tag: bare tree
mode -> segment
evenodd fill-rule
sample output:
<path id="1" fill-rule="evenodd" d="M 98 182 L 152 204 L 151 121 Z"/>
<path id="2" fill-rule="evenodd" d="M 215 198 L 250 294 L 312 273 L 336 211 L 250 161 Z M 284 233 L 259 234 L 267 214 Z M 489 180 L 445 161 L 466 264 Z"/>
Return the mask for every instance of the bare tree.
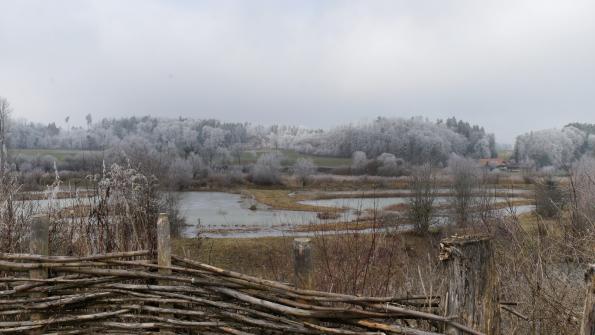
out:
<path id="1" fill-rule="evenodd" d="M 6 136 L 10 114 L 12 110 L 8 101 L 6 98 L 0 97 L 0 175 L 2 178 L 5 174 L 7 169 L 7 153 Z"/>
<path id="2" fill-rule="evenodd" d="M 477 180 L 477 185 L 474 191 L 474 196 L 475 200 L 474 203 L 477 214 L 477 218 L 486 225 L 492 220 L 496 218 L 498 213 L 495 211 L 496 207 L 496 187 L 494 183 L 495 175 L 491 175 L 488 168 L 481 168 Z"/>
<path id="3" fill-rule="evenodd" d="M 411 178 L 410 186 L 412 194 L 409 200 L 408 214 L 410 221 L 414 224 L 417 231 L 423 234 L 427 233 L 432 221 L 433 215 L 433 207 L 436 196 L 436 177 L 430 164 L 426 163 L 413 171 Z"/>
<path id="4" fill-rule="evenodd" d="M 90 113 L 86 115 L 86 116 L 87 127 L 89 130 L 92 124 L 92 116 Z"/>
<path id="5" fill-rule="evenodd" d="M 478 168 L 476 163 L 471 159 L 461 157 L 454 154 L 449 159 L 448 164 L 448 168 L 451 175 L 451 205 L 456 223 L 463 226 L 467 225 L 469 222 L 473 205 L 474 188 L 477 186 L 478 175 Z"/>
<path id="6" fill-rule="evenodd" d="M 569 205 L 572 215 L 571 217 L 574 230 L 578 232 L 595 231 L 595 208 L 593 205 L 595 202 L 595 158 L 585 154 L 572 168 L 569 173 L 570 179 Z"/>
<path id="7" fill-rule="evenodd" d="M 7 160 L 7 140 L 6 135 L 8 131 L 8 126 L 10 115 L 12 110 L 8 101 L 6 98 L 0 97 L 0 205 L 0 251 L 7 252 L 14 250 L 23 250 L 18 247 L 22 246 L 25 234 L 26 221 L 25 217 L 32 213 L 32 207 L 23 202 L 15 201 L 17 195 L 20 191 L 21 187 L 16 174 L 10 172 Z"/>
<path id="8" fill-rule="evenodd" d="M 564 191 L 552 174 L 547 174 L 535 183 L 535 195 L 536 213 L 545 218 L 553 218 L 560 214 L 563 208 L 565 201 Z"/>

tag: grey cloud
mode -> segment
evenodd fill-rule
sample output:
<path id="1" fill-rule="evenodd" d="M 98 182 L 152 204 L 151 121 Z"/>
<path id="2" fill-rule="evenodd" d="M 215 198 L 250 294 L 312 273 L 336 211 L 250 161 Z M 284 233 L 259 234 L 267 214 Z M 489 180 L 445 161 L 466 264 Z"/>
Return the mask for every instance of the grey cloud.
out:
<path id="1" fill-rule="evenodd" d="M 484 125 L 501 139 L 510 143 L 517 134 L 533 129 L 556 127 L 572 121 L 594 122 L 595 92 L 595 23 L 592 18 L 595 2 L 584 0 L 567 2 L 544 0 L 499 1 L 299 1 L 34 1 L 0 1 L 0 94 L 12 102 L 17 116 L 41 122 L 61 120 L 70 114 L 74 122 L 84 124 L 84 115 L 91 113 L 95 118 L 128 115 L 186 116 L 266 123 L 277 122 L 322 127 L 384 115 L 389 116 L 423 115 L 433 119 L 454 116 Z"/>

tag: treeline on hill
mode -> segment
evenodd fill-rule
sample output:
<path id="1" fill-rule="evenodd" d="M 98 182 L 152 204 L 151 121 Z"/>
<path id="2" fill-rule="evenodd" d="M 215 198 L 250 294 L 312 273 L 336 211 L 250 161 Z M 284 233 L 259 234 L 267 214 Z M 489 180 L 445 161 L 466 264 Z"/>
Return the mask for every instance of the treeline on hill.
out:
<path id="1" fill-rule="evenodd" d="M 337 127 L 326 131 L 292 126 L 264 126 L 245 123 L 228 123 L 215 120 L 171 119 L 153 117 L 106 119 L 93 123 L 88 115 L 86 127 L 59 128 L 54 123 L 44 125 L 23 121 L 12 121 L 8 128 L 8 147 L 14 149 L 75 149 L 81 152 L 68 155 L 59 160 L 57 168 L 62 171 L 98 171 L 104 162 L 142 161 L 143 172 L 157 172 L 180 183 L 224 173 L 227 179 L 242 179 L 253 172 L 251 165 L 259 158 L 254 156 L 246 162 L 251 152 L 274 151 L 282 149 L 318 156 L 353 157 L 353 163 L 338 173 L 397 175 L 407 174 L 407 166 L 429 163 L 443 166 L 452 154 L 470 158 L 489 158 L 497 155 L 494 135 L 485 132 L 482 127 L 452 118 L 435 122 L 420 118 L 401 119 L 397 118 L 379 118 L 370 122 Z M 561 129 L 537 130 L 517 137 L 513 158 L 521 167 L 531 169 L 568 167 L 576 160 L 595 147 L 595 125 L 573 123 Z M 41 151 L 36 155 L 16 152 L 11 159 L 16 169 L 25 172 L 52 172 L 56 158 Z M 276 166 L 282 158 L 273 159 L 269 157 L 262 160 Z M 301 166 L 309 165 L 301 161 Z"/>
<path id="2" fill-rule="evenodd" d="M 63 175 L 75 172 L 99 173 L 105 164 L 132 164 L 134 168 L 145 174 L 157 176 L 163 185 L 169 185 L 173 188 L 190 185 L 194 181 L 206 178 L 219 179 L 224 183 L 242 181 L 248 174 L 248 168 L 241 158 L 249 156 L 247 149 L 280 148 L 280 143 L 283 139 L 304 137 L 315 131 L 297 127 L 274 126 L 268 127 L 243 123 L 226 123 L 215 120 L 172 119 L 147 117 L 137 118 L 104 119 L 96 123 L 91 123 L 91 116 L 87 116 L 87 127 L 74 127 L 63 129 L 52 123 L 46 126 L 21 120 L 12 122 L 8 130 L 9 148 L 15 149 L 11 159 L 15 170 L 27 173 L 27 178 L 32 179 L 24 184 L 44 184 L 39 180 L 57 168 Z M 58 161 L 52 152 L 37 151 L 22 152 L 17 149 L 74 149 Z M 291 144 L 286 141 L 282 144 L 287 148 Z M 79 177 L 84 177 L 84 173 L 79 173 Z"/>
<path id="3" fill-rule="evenodd" d="M 364 152 L 368 157 L 376 157 L 385 153 L 389 153 L 410 163 L 421 164 L 428 162 L 436 164 L 446 162 L 452 153 L 462 156 L 477 158 L 488 158 L 497 156 L 495 137 L 491 134 L 487 134 L 483 127 L 456 120 L 454 117 L 445 121 L 441 120 L 434 122 L 421 118 L 402 119 L 398 118 L 377 118 L 374 122 L 338 127 L 326 132 L 317 133 L 302 139 L 295 139 L 294 148 L 301 152 L 318 155 L 325 155 L 349 157 L 356 151 Z"/>
<path id="4" fill-rule="evenodd" d="M 104 119 L 94 124 L 88 114 L 86 127 L 58 128 L 55 123 L 44 125 L 23 121 L 12 122 L 9 128 L 9 147 L 15 149 L 71 149 L 82 150 L 76 155 L 71 155 L 60 161 L 58 169 L 76 171 L 99 169 L 103 160 L 109 159 L 121 161 L 132 155 L 144 161 L 143 168 L 157 170 L 160 165 L 167 165 L 172 174 L 184 174 L 190 179 L 216 171 L 236 169 L 242 165 L 242 158 L 248 150 L 263 149 L 285 149 L 307 154 L 324 156 L 351 157 L 357 150 L 382 164 L 388 161 L 404 162 L 409 164 L 434 163 L 445 163 L 451 154 L 476 158 L 494 157 L 496 153 L 494 136 L 485 132 L 483 128 L 453 118 L 443 121 L 432 122 L 423 118 L 400 119 L 379 118 L 373 122 L 334 128 L 328 131 L 291 126 L 263 126 L 244 123 L 226 123 L 215 120 L 171 119 L 148 117 L 134 118 Z M 41 154 L 35 157 L 16 154 L 13 160 L 18 170 L 28 171 L 39 169 L 48 172 L 53 169 L 55 159 L 51 156 Z"/>
<path id="5" fill-rule="evenodd" d="M 561 168 L 568 169 L 572 163 L 579 159 L 585 154 L 591 152 L 595 147 L 595 125 L 591 124 L 584 124 L 574 123 L 568 125 L 561 129 L 549 129 L 534 131 L 518 136 L 516 140 L 514 152 L 514 158 L 523 168 L 530 169 L 552 168 L 557 169 Z"/>

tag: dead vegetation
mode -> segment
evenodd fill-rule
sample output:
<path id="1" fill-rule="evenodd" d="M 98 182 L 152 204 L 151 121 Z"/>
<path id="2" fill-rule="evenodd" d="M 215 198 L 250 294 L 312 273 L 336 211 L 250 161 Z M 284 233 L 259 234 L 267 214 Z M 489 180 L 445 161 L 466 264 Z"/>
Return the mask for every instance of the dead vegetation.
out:
<path id="1" fill-rule="evenodd" d="M 481 233 L 490 235 L 493 240 L 495 265 L 500 291 L 498 298 L 501 315 L 501 334 L 575 334 L 579 331 L 584 299 L 583 274 L 587 264 L 594 261 L 592 210 L 593 189 L 592 182 L 595 169 L 587 161 L 571 175 L 569 183 L 562 184 L 568 202 L 554 218 L 537 215 L 514 216 L 514 206 L 528 201 L 511 197 L 506 204 L 499 204 L 487 199 L 467 208 L 466 225 L 452 225 L 431 229 L 426 233 L 400 232 L 384 222 L 380 213 L 367 213 L 367 217 L 352 223 L 339 222 L 304 231 L 313 235 L 314 288 L 324 292 L 362 296 L 421 296 L 426 297 L 443 296 L 447 286 L 443 268 L 438 258 L 440 240 L 453 234 Z M 132 169 L 113 166 L 96 180 L 97 186 L 92 197 L 75 195 L 74 211 L 64 211 L 52 206 L 54 190 L 60 185 L 59 177 L 47 193 L 49 204 L 46 209 L 50 215 L 50 251 L 57 255 L 82 255 L 154 248 L 154 223 L 161 206 L 155 182 Z M 175 241 L 174 252 L 191 259 L 254 276 L 286 283 L 292 281 L 291 237 L 255 239 L 186 239 Z M 2 182 L 1 241 L 2 252 L 27 252 L 29 219 L 36 210 L 15 200 L 19 189 L 17 180 L 6 173 Z M 299 200 L 321 195 L 300 193 L 290 196 L 286 190 L 251 190 L 256 200 L 290 208 Z M 425 301 L 420 305 L 424 311 L 444 315 L 444 305 L 433 301 Z M 502 209 L 509 206 L 509 215 L 487 215 L 492 209 Z M 497 192 L 488 192 L 490 197 L 496 196 Z M 471 195 L 477 197 L 475 190 Z"/>

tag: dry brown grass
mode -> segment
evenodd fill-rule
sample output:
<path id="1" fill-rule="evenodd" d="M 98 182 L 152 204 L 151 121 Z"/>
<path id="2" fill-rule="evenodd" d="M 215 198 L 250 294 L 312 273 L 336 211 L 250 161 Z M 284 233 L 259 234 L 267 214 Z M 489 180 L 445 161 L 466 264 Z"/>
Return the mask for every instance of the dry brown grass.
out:
<path id="1" fill-rule="evenodd" d="M 315 288 L 335 292 L 382 295 L 396 293 L 419 292 L 419 272 L 428 271 L 428 259 L 437 260 L 439 234 L 423 236 L 412 233 L 390 234 L 362 234 L 355 232 L 349 234 L 318 236 L 312 237 L 313 253 L 313 261 L 315 272 Z M 173 241 L 173 250 L 175 254 L 211 264 L 219 267 L 265 278 L 289 282 L 293 280 L 292 237 L 264 237 L 260 238 L 178 239 Z M 363 281 L 365 271 L 367 280 Z"/>
<path id="2" fill-rule="evenodd" d="M 289 196 L 290 191 L 286 190 L 256 189 L 249 189 L 245 191 L 247 195 L 253 196 L 256 201 L 267 205 L 275 209 L 302 211 L 319 212 L 325 213 L 326 212 L 337 212 L 337 208 L 322 206 L 315 206 L 304 204 L 300 204 L 299 201 L 312 199 L 310 196 L 303 194 L 295 194 L 295 196 Z"/>
<path id="3" fill-rule="evenodd" d="M 172 253 L 227 269 L 241 272 L 247 274 L 261 276 L 266 278 L 285 281 L 290 278 L 292 266 L 291 255 L 292 238 L 286 237 L 264 237 L 260 238 L 251 238 L 183 239 L 175 239 L 172 244 Z"/>
<path id="4" fill-rule="evenodd" d="M 504 209 L 517 206 L 530 205 L 534 204 L 534 200 L 530 199 L 514 199 L 516 200 L 511 200 L 507 202 L 501 202 L 491 205 L 491 209 Z M 409 204 L 403 203 L 399 204 L 395 204 L 384 207 L 383 209 L 389 211 L 404 211 L 409 208 Z M 434 209 L 442 209 L 442 210 L 450 208 L 449 204 L 436 205 Z"/>
<path id="5" fill-rule="evenodd" d="M 295 226 L 290 230 L 297 233 L 302 232 L 323 232 L 346 231 L 360 231 L 375 228 L 379 228 L 382 226 L 380 224 L 371 219 L 366 220 L 361 220 L 349 222 L 340 222 L 318 223 L 314 223 Z"/>

